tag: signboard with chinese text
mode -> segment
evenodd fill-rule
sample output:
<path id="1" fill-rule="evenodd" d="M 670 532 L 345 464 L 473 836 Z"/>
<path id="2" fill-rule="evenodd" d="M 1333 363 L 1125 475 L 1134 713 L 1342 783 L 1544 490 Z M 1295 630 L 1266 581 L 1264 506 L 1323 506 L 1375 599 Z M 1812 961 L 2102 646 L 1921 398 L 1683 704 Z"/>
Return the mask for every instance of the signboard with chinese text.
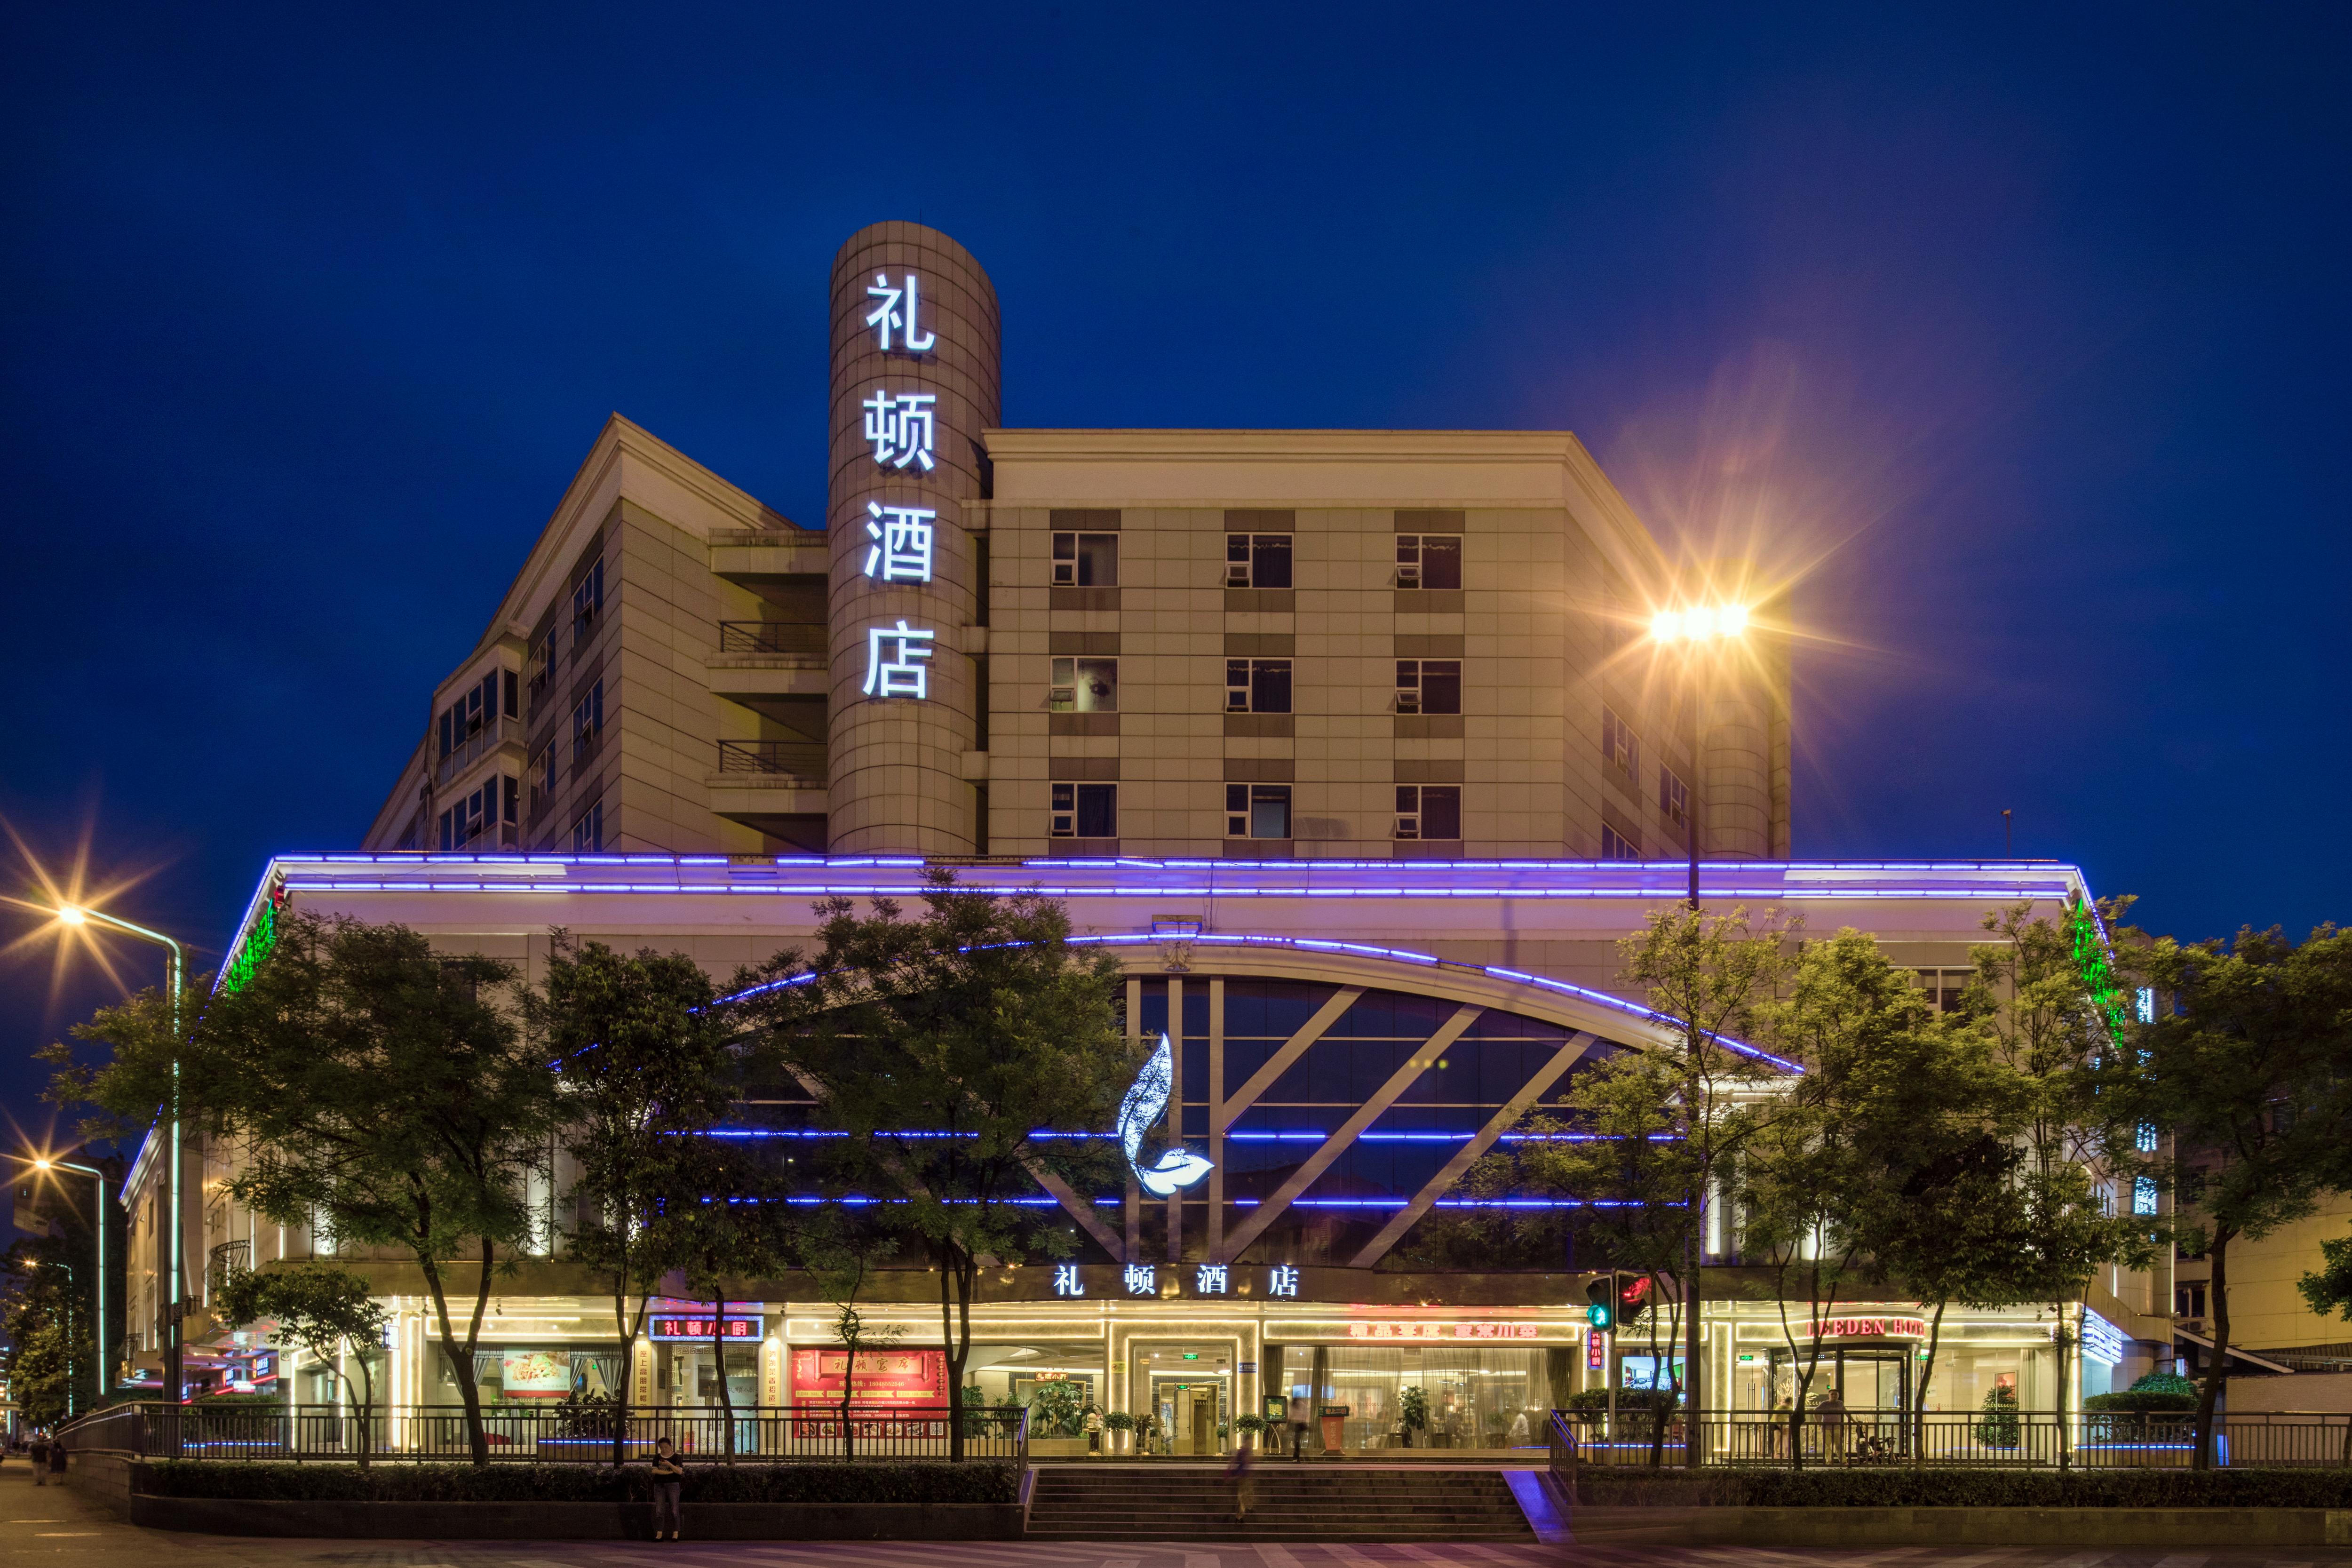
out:
<path id="1" fill-rule="evenodd" d="M 657 1342 L 700 1340 L 713 1339 L 713 1318 L 707 1311 L 698 1316 L 671 1315 L 654 1316 L 648 1320 L 648 1338 Z M 758 1341 L 761 1332 L 761 1319 L 730 1316 L 717 1338 L 738 1341 Z"/>
<path id="2" fill-rule="evenodd" d="M 944 1352 L 933 1349 L 894 1350 L 857 1352 L 853 1405 L 944 1405 L 946 1401 L 946 1359 Z M 838 1348 L 808 1347 L 793 1350 L 791 1360 L 792 1403 L 837 1403 L 842 1397 L 848 1370 L 847 1351 Z"/>

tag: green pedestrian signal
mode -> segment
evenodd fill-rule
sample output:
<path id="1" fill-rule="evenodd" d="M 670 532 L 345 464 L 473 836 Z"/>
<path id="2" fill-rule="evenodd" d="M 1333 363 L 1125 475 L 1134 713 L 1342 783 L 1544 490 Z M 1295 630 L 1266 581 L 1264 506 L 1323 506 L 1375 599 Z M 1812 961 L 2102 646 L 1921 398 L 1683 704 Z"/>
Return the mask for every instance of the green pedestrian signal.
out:
<path id="1" fill-rule="evenodd" d="M 1607 1331 L 1612 1327 L 1612 1315 L 1610 1308 L 1606 1304 L 1595 1303 L 1588 1308 L 1587 1317 L 1588 1324 L 1595 1330 Z"/>
<path id="2" fill-rule="evenodd" d="M 1588 1324 L 1596 1331 L 1607 1331 L 1614 1327 L 1618 1312 L 1613 1276 L 1603 1276 L 1589 1281 L 1587 1289 L 1590 1303 L 1587 1314 Z"/>

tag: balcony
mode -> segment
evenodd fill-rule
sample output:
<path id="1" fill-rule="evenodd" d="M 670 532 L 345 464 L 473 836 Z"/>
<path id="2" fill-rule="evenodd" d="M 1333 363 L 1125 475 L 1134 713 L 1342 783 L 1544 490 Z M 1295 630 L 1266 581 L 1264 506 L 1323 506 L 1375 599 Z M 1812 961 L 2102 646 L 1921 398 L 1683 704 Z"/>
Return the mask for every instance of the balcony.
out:
<path id="1" fill-rule="evenodd" d="M 719 773 L 725 775 L 755 774 L 813 782 L 821 788 L 827 775 L 827 745 L 822 742 L 759 740 L 719 742 Z M 750 781 L 730 778 L 730 783 L 740 784 Z"/>
<path id="2" fill-rule="evenodd" d="M 824 625 L 767 621 L 723 621 L 719 623 L 720 654 L 806 655 L 825 658 L 828 629 Z"/>
<path id="3" fill-rule="evenodd" d="M 251 1270 L 251 1243 L 247 1239 L 218 1244 L 211 1249 L 206 1273 L 208 1294 L 220 1292 L 236 1277 Z"/>
<path id="4" fill-rule="evenodd" d="M 520 753 L 525 740 L 523 726 L 518 719 L 499 718 L 488 721 L 437 763 L 435 773 L 436 785 L 446 786 L 475 761 L 503 746 L 513 745 Z"/>

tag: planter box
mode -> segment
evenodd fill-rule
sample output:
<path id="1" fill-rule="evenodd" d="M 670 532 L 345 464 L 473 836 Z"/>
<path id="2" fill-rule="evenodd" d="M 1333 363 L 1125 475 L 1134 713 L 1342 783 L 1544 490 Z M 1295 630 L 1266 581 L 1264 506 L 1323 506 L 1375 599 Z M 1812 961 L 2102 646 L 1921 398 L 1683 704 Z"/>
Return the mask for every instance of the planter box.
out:
<path id="1" fill-rule="evenodd" d="M 374 1539 L 538 1540 L 651 1539 L 651 1503 L 262 1501 L 165 1497 L 136 1492 L 129 1498 L 129 1521 L 146 1528 L 245 1536 Z M 1022 1535 L 1024 1511 L 1019 1504 L 797 1504 L 687 1502 L 681 1510 L 687 1540 L 1014 1540 Z"/>
<path id="2" fill-rule="evenodd" d="M 1091 1452 L 1087 1438 L 1083 1436 L 1072 1437 L 1032 1437 L 1028 1445 L 1032 1458 L 1084 1457 Z"/>
<path id="3" fill-rule="evenodd" d="M 1574 1540 L 1587 1549 L 1605 1544 L 1681 1545 L 1728 1544 L 1790 1548 L 1927 1546 L 2259 1549 L 2352 1546 L 2352 1510 L 2288 1509 L 1583 1507 L 1569 1514 Z"/>

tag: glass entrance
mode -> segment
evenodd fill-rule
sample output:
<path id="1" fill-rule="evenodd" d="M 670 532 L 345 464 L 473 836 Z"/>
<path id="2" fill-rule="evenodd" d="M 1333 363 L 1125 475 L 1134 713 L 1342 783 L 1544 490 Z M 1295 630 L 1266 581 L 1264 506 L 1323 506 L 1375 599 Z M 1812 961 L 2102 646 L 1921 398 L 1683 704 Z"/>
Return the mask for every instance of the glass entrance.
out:
<path id="1" fill-rule="evenodd" d="M 1150 1432 L 1148 1451 L 1181 1456 L 1211 1457 L 1222 1453 L 1232 1417 L 1233 1347 L 1230 1342 L 1138 1346 L 1134 1352 L 1133 1385 L 1143 1396 L 1144 1407 L 1134 1412 L 1140 1426 Z"/>

